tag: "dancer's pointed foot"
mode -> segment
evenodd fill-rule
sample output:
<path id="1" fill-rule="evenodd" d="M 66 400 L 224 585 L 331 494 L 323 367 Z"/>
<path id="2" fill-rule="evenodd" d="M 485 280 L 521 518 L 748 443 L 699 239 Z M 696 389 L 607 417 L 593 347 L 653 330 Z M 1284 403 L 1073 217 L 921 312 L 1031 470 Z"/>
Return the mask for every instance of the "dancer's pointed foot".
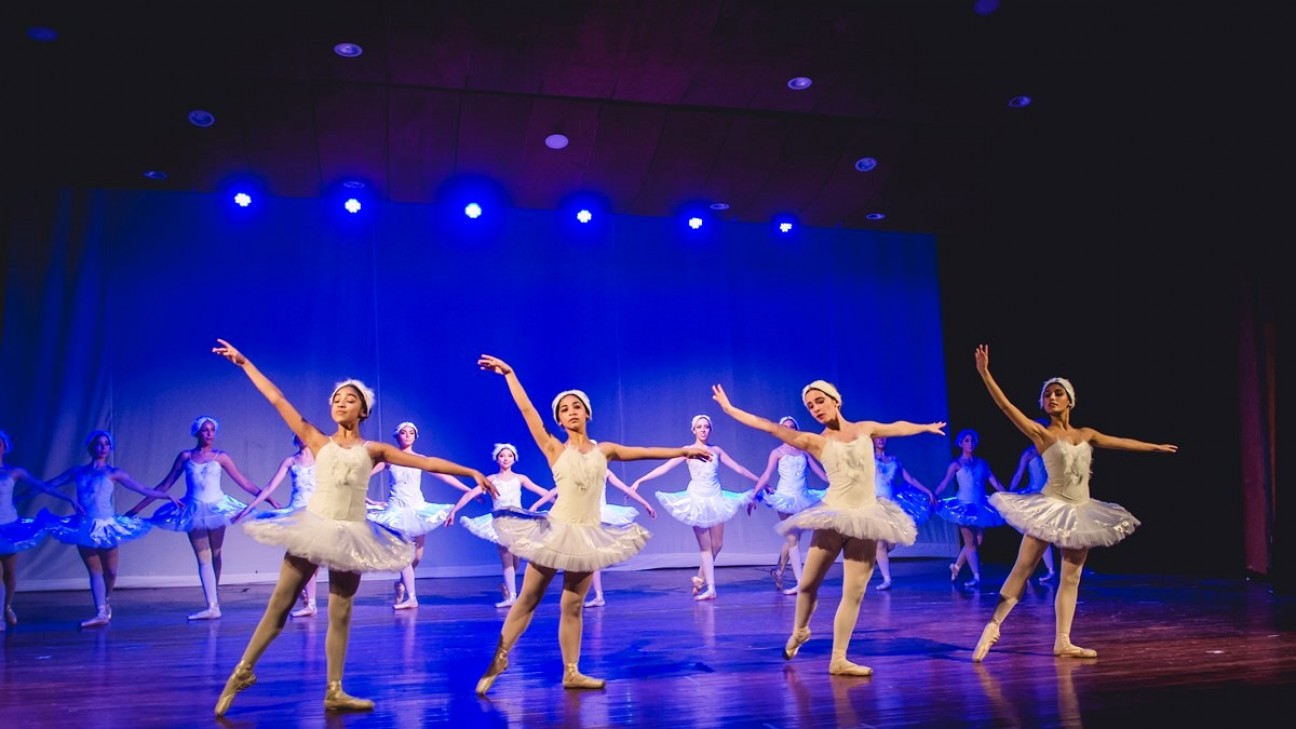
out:
<path id="1" fill-rule="evenodd" d="M 988 653 L 990 649 L 1000 638 L 1000 625 L 990 621 L 985 627 L 972 656 L 973 662 L 981 662 Z"/>
<path id="2" fill-rule="evenodd" d="M 410 597 L 406 600 L 393 605 L 393 610 L 407 610 L 416 609 L 419 605 L 418 601 L 415 597 Z"/>
<path id="3" fill-rule="evenodd" d="M 407 598 L 406 589 L 403 580 L 399 579 L 394 582 L 393 588 L 394 590 L 393 604 L 399 604 L 405 602 Z"/>
<path id="4" fill-rule="evenodd" d="M 500 608 L 509 608 L 516 602 L 516 598 L 513 596 L 506 596 L 506 598 L 499 602 L 495 603 L 495 607 Z"/>
<path id="5" fill-rule="evenodd" d="M 871 676 L 873 672 L 871 668 L 854 663 L 848 660 L 842 655 L 834 655 L 830 662 L 829 669 L 829 673 L 833 675 L 863 677 Z"/>
<path id="6" fill-rule="evenodd" d="M 694 601 L 709 601 L 717 599 L 717 594 L 714 588 L 709 588 L 704 592 L 694 595 Z"/>
<path id="7" fill-rule="evenodd" d="M 575 663 L 570 663 L 565 665 L 563 681 L 563 687 L 566 689 L 604 689 L 606 684 L 605 680 L 593 678 L 580 673 Z"/>
<path id="8" fill-rule="evenodd" d="M 886 591 L 891 589 L 892 583 L 890 579 L 885 579 L 880 583 L 876 589 L 879 591 Z"/>
<path id="9" fill-rule="evenodd" d="M 949 565 L 950 577 L 950 581 L 954 583 L 957 579 L 961 568 L 956 564 L 952 563 Z"/>
<path id="10" fill-rule="evenodd" d="M 1054 653 L 1055 657 L 1077 658 L 1088 659 L 1093 658 L 1097 658 L 1097 654 L 1096 650 L 1083 648 L 1072 644 L 1068 637 L 1060 636 L 1055 640 Z"/>
<path id="11" fill-rule="evenodd" d="M 584 603 L 584 607 L 588 608 L 595 607 L 602 607 L 606 604 L 602 595 L 598 595 Z"/>
<path id="12" fill-rule="evenodd" d="M 108 625 L 111 619 L 111 611 L 109 607 L 105 606 L 101 606 L 95 616 L 80 623 L 81 628 L 99 627 Z"/>
<path id="13" fill-rule="evenodd" d="M 701 577 L 696 575 L 691 578 L 692 594 L 696 595 L 701 592 L 705 584 L 705 580 Z"/>
<path id="14" fill-rule="evenodd" d="M 314 617 L 317 613 L 317 607 L 315 601 L 311 600 L 300 608 L 291 612 L 290 615 L 294 618 Z"/>
<path id="15" fill-rule="evenodd" d="M 11 626 L 18 624 L 18 617 L 11 606 L 6 608 L 5 607 L 4 622 Z"/>
<path id="16" fill-rule="evenodd" d="M 965 588 L 974 588 L 980 586 L 980 580 L 979 575 L 974 575 L 973 578 L 965 582 L 964 585 Z"/>
<path id="17" fill-rule="evenodd" d="M 480 696 L 484 696 L 492 685 L 497 677 L 507 669 L 508 665 L 508 649 L 502 646 L 502 640 L 497 648 L 491 663 L 476 685 L 476 694 Z"/>
<path id="18" fill-rule="evenodd" d="M 780 591 L 784 590 L 784 567 L 781 566 L 770 569 L 770 574 L 776 589 Z"/>
<path id="19" fill-rule="evenodd" d="M 256 677 L 254 673 L 252 664 L 240 661 L 236 666 L 228 679 L 215 707 L 215 717 L 223 717 L 230 707 L 236 695 L 256 683 Z"/>
<path id="20" fill-rule="evenodd" d="M 208 609 L 187 615 L 187 619 L 191 621 L 212 620 L 221 618 L 221 611 L 219 605 L 215 604 L 209 604 Z"/>
<path id="21" fill-rule="evenodd" d="M 372 711 L 376 705 L 372 700 L 357 698 L 345 693 L 342 688 L 341 681 L 330 681 L 327 686 L 324 702 L 324 707 L 327 712 L 361 712 Z"/>
<path id="22" fill-rule="evenodd" d="M 790 660 L 797 655 L 801 646 L 811 638 L 811 631 L 807 628 L 795 630 L 785 645 L 783 653 L 785 660 Z"/>
<path id="23" fill-rule="evenodd" d="M 782 595 L 794 595 L 798 594 L 799 590 L 798 586 L 793 586 L 782 591 Z"/>

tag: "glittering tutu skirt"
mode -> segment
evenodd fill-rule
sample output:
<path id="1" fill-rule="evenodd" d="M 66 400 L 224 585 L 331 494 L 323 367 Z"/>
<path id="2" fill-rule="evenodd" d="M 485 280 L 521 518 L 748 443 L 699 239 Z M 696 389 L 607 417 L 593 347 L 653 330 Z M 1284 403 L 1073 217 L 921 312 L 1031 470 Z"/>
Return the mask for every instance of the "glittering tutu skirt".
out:
<path id="1" fill-rule="evenodd" d="M 793 532 L 816 530 L 831 530 L 847 537 L 885 541 L 894 545 L 911 546 L 917 538 L 917 530 L 913 520 L 896 503 L 886 499 L 880 499 L 868 504 L 851 508 L 837 508 L 821 502 L 787 518 L 776 525 L 775 530 L 783 536 Z"/>
<path id="2" fill-rule="evenodd" d="M 1077 549 L 1112 546 L 1128 536 L 1142 523 L 1123 507 L 1117 504 L 1091 499 L 1082 503 L 1075 503 L 1044 494 L 997 493 L 990 497 L 991 502 L 1014 529 L 1062 548 Z"/>
<path id="3" fill-rule="evenodd" d="M 600 518 L 603 523 L 610 526 L 622 527 L 627 526 L 635 522 L 639 514 L 637 508 L 621 505 L 603 504 L 600 513 Z"/>
<path id="4" fill-rule="evenodd" d="M 33 548 L 39 545 L 47 535 L 46 521 L 42 520 L 21 518 L 0 525 L 0 555 L 16 554 Z"/>
<path id="5" fill-rule="evenodd" d="M 60 518 L 42 510 L 40 520 L 44 523 L 51 536 L 63 543 L 97 549 L 110 549 L 143 536 L 152 530 L 153 525 L 148 521 L 134 516 L 115 515 L 109 518 L 96 519 L 75 515 Z"/>
<path id="6" fill-rule="evenodd" d="M 721 489 L 718 494 L 707 496 L 699 496 L 690 491 L 670 492 L 656 492 L 655 496 L 669 515 L 686 525 L 698 527 L 708 527 L 723 523 L 734 517 L 751 500 L 751 492 L 735 492 Z"/>
<path id="7" fill-rule="evenodd" d="M 500 536 L 496 531 L 493 524 L 493 518 L 491 514 L 487 514 L 475 517 L 460 516 L 459 520 L 459 524 L 464 527 L 467 531 L 477 537 L 491 542 L 495 544 L 500 544 Z"/>
<path id="8" fill-rule="evenodd" d="M 549 514 L 523 511 L 501 510 L 494 512 L 493 525 L 501 541 L 512 553 L 537 565 L 574 572 L 593 572 L 623 562 L 641 551 L 651 535 L 646 529 L 634 523 L 623 526 L 604 524 L 575 524 L 553 519 Z"/>
<path id="9" fill-rule="evenodd" d="M 410 565 L 414 556 L 414 545 L 399 534 L 369 520 L 345 521 L 324 518 L 308 510 L 300 510 L 282 516 L 253 520 L 244 523 L 244 531 L 258 542 L 283 548 L 289 553 L 329 569 L 353 572 L 398 571 Z"/>
<path id="10" fill-rule="evenodd" d="M 938 500 L 935 511 L 938 516 L 957 525 L 975 528 L 988 528 L 1002 526 L 1006 524 L 1002 516 L 988 502 L 963 502 L 953 497 Z"/>
<path id="11" fill-rule="evenodd" d="M 787 492 L 775 489 L 772 493 L 763 492 L 756 498 L 769 507 L 780 513 L 789 514 L 799 513 L 822 500 L 826 494 L 826 490 L 820 489 L 805 489 L 795 492 Z"/>
<path id="12" fill-rule="evenodd" d="M 367 516 L 369 520 L 396 532 L 408 539 L 423 535 L 443 526 L 453 507 L 451 504 L 425 503 L 417 507 L 412 507 L 389 505 L 381 510 L 368 512 Z"/>
<path id="13" fill-rule="evenodd" d="M 245 508 L 247 504 L 224 494 L 219 500 L 212 502 L 182 501 L 180 506 L 169 502 L 157 508 L 148 519 L 154 526 L 171 531 L 186 532 L 198 529 L 216 529 L 230 525 L 232 518 Z"/>
<path id="14" fill-rule="evenodd" d="M 899 505 L 914 521 L 916 526 L 920 526 L 928 520 L 932 513 L 932 505 L 926 494 L 914 489 L 903 489 L 899 493 L 895 493 L 890 499 Z"/>

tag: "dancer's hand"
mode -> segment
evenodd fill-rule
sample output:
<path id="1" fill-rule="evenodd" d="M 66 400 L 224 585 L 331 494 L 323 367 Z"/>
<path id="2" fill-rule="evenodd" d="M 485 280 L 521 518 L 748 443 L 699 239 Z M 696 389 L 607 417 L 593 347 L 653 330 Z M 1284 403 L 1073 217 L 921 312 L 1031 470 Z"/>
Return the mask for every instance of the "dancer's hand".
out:
<path id="1" fill-rule="evenodd" d="M 980 374 L 985 375 L 988 371 L 990 359 L 988 345 L 983 344 L 976 347 L 975 355 L 976 369 Z"/>
<path id="2" fill-rule="evenodd" d="M 478 364 L 481 369 L 491 371 L 501 375 L 507 375 L 512 373 L 513 369 L 502 360 L 493 356 L 482 354 L 478 360 Z"/>
<path id="3" fill-rule="evenodd" d="M 924 432 L 940 435 L 945 435 L 944 429 L 947 424 L 945 421 L 927 423 L 924 427 Z"/>
<path id="4" fill-rule="evenodd" d="M 682 456 L 688 459 L 708 461 L 712 460 L 713 455 L 709 449 L 700 447 L 690 446 L 682 449 Z"/>
<path id="5" fill-rule="evenodd" d="M 218 338 L 219 346 L 212 348 L 212 352 L 224 357 L 231 362 L 239 366 L 246 364 L 247 360 L 245 356 L 231 344 L 224 340 Z"/>
<path id="6" fill-rule="evenodd" d="M 657 513 L 655 509 L 650 505 L 646 506 L 646 510 L 649 516 L 654 519 L 657 518 Z"/>
<path id="7" fill-rule="evenodd" d="M 480 472 L 474 470 L 472 477 L 483 493 L 487 493 L 494 498 L 498 498 L 499 494 L 497 489 L 492 481 L 488 479 Z"/>
<path id="8" fill-rule="evenodd" d="M 723 412 L 728 413 L 733 407 L 723 387 L 717 383 L 712 386 L 713 398 L 720 406 Z"/>

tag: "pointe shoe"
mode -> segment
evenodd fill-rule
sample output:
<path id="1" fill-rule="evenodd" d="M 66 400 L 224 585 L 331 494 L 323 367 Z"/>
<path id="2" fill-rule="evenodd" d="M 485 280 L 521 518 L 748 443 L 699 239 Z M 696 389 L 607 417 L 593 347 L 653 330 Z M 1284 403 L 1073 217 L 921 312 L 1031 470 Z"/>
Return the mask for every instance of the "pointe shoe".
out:
<path id="1" fill-rule="evenodd" d="M 218 604 L 209 604 L 207 609 L 188 615 L 187 619 L 191 621 L 208 620 L 219 619 L 221 616 L 221 611 Z"/>
<path id="2" fill-rule="evenodd" d="M 326 712 L 359 712 L 372 711 L 375 705 L 372 700 L 356 698 L 345 693 L 342 688 L 341 681 L 331 681 L 327 685 L 324 707 Z"/>
<path id="3" fill-rule="evenodd" d="M 223 717 L 228 710 L 237 694 L 255 684 L 257 679 L 253 671 L 253 666 L 240 660 L 228 679 L 215 707 L 215 717 Z"/>
<path id="4" fill-rule="evenodd" d="M 954 583 L 957 579 L 961 568 L 956 564 L 952 563 L 949 565 L 950 575 L 950 581 Z"/>
<path id="5" fill-rule="evenodd" d="M 701 577 L 696 575 L 691 578 L 692 590 L 692 594 L 696 595 L 701 591 L 705 584 L 705 580 Z"/>
<path id="6" fill-rule="evenodd" d="M 980 579 L 978 575 L 974 575 L 973 578 L 965 582 L 963 586 L 966 588 L 972 588 L 980 586 Z"/>
<path id="7" fill-rule="evenodd" d="M 972 656 L 973 663 L 980 663 L 988 653 L 990 649 L 1000 639 L 1000 629 L 999 625 L 993 622 L 989 622 L 985 627 Z"/>
<path id="8" fill-rule="evenodd" d="M 394 584 L 394 590 L 393 605 L 405 602 L 407 598 L 406 589 L 403 581 L 398 579 Z"/>
<path id="9" fill-rule="evenodd" d="M 784 588 L 784 569 L 777 567 L 770 570 L 770 574 L 775 586 L 776 590 L 782 591 Z"/>
<path id="10" fill-rule="evenodd" d="M 1043 576 L 1039 578 L 1039 582 L 1048 582 L 1054 580 L 1056 576 L 1056 572 L 1050 571 Z"/>
<path id="11" fill-rule="evenodd" d="M 583 675 L 579 671 L 576 663 L 570 663 L 565 665 L 564 675 L 562 684 L 565 689 L 605 689 L 606 681 L 602 679 L 598 679 Z"/>
<path id="12" fill-rule="evenodd" d="M 892 585 L 891 581 L 888 579 L 880 583 L 876 589 L 876 590 L 881 591 L 886 591 L 891 589 Z"/>
<path id="13" fill-rule="evenodd" d="M 506 598 L 499 602 L 495 603 L 495 607 L 500 608 L 509 608 L 516 602 L 516 598 L 513 596 L 506 596 Z"/>
<path id="14" fill-rule="evenodd" d="M 18 619 L 16 614 L 11 606 L 5 609 L 4 622 L 12 626 L 17 625 Z"/>
<path id="15" fill-rule="evenodd" d="M 393 610 L 408 610 L 415 609 L 420 605 L 415 597 L 410 597 L 403 602 L 399 602 L 393 605 Z"/>
<path id="16" fill-rule="evenodd" d="M 496 678 L 506 670 L 508 666 L 508 649 L 503 646 L 501 639 L 491 663 L 476 685 L 476 694 L 480 696 L 484 696 L 493 684 Z"/>
<path id="17" fill-rule="evenodd" d="M 294 618 L 314 617 L 317 613 L 317 607 L 315 601 L 308 601 L 304 606 L 291 612 L 290 615 Z"/>
<path id="18" fill-rule="evenodd" d="M 782 591 L 782 595 L 794 595 L 798 594 L 799 590 L 798 586 L 793 586 Z"/>
<path id="19" fill-rule="evenodd" d="M 111 619 L 111 610 L 106 606 L 100 606 L 96 616 L 81 622 L 80 627 L 84 628 L 95 627 L 99 627 L 108 625 Z"/>
<path id="20" fill-rule="evenodd" d="M 785 660 L 790 660 L 797 655 L 801 646 L 811 638 L 811 631 L 807 628 L 797 631 L 795 630 L 785 645 L 783 653 Z"/>
<path id="21" fill-rule="evenodd" d="M 1078 658 L 1097 658 L 1097 654 L 1096 650 L 1083 648 L 1071 644 L 1068 636 L 1058 636 L 1055 642 L 1054 653 L 1055 657 Z"/>
<path id="22" fill-rule="evenodd" d="M 584 607 L 588 608 L 595 607 L 602 607 L 606 604 L 602 595 L 598 595 L 584 603 Z"/>
<path id="23" fill-rule="evenodd" d="M 713 589 L 708 589 L 708 590 L 694 596 L 694 601 L 711 601 L 717 599 L 717 592 Z"/>
<path id="24" fill-rule="evenodd" d="M 873 672 L 871 668 L 854 663 L 848 660 L 843 656 L 834 655 L 830 662 L 829 671 L 830 675 L 864 677 L 871 676 Z"/>

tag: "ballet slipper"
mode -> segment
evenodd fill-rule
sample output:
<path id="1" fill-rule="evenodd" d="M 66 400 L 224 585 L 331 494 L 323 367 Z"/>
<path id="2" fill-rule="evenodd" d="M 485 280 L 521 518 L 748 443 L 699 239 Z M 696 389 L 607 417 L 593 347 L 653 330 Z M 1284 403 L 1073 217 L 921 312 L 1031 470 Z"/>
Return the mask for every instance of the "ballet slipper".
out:
<path id="1" fill-rule="evenodd" d="M 785 660 L 790 660 L 797 655 L 801 646 L 811 638 L 811 631 L 807 628 L 795 630 L 786 643 L 783 653 Z"/>
<path id="2" fill-rule="evenodd" d="M 310 600 L 302 607 L 291 612 L 291 616 L 295 618 L 314 617 L 317 613 L 317 607 L 315 601 Z"/>
<path id="3" fill-rule="evenodd" d="M 701 594 L 694 595 L 694 601 L 711 601 L 717 599 L 717 592 L 713 589 L 709 589 Z"/>
<path id="4" fill-rule="evenodd" d="M 598 595 L 584 603 L 584 607 L 588 608 L 593 607 L 602 607 L 606 604 L 602 595 Z"/>
<path id="5" fill-rule="evenodd" d="M 604 689 L 606 684 L 605 680 L 593 678 L 580 673 L 576 663 L 567 663 L 565 667 L 562 684 L 565 689 Z"/>
<path id="6" fill-rule="evenodd" d="M 1079 647 L 1071 644 L 1068 635 L 1058 635 L 1055 641 L 1054 650 L 1055 657 L 1078 658 L 1097 658 L 1097 654 L 1096 650 Z"/>
<path id="7" fill-rule="evenodd" d="M 499 602 L 495 603 L 495 607 L 500 608 L 507 608 L 512 606 L 516 602 L 516 598 L 512 596 L 508 596 L 503 600 Z"/>
<path id="8" fill-rule="evenodd" d="M 782 595 L 794 595 L 798 594 L 799 590 L 798 586 L 793 586 L 782 591 Z"/>
<path id="9" fill-rule="evenodd" d="M 5 607 L 4 622 L 12 626 L 17 625 L 18 619 L 16 614 L 11 606 L 6 608 Z"/>
<path id="10" fill-rule="evenodd" d="M 111 619 L 111 609 L 107 606 L 100 606 L 95 616 L 80 623 L 80 627 L 84 628 L 93 627 L 98 627 L 108 625 Z"/>
<path id="11" fill-rule="evenodd" d="M 501 637 L 491 663 L 476 685 L 476 694 L 483 697 L 493 684 L 496 678 L 508 668 L 508 649 L 504 645 Z"/>
<path id="12" fill-rule="evenodd" d="M 254 673 L 252 664 L 240 660 L 228 679 L 215 707 L 215 717 L 223 717 L 228 710 L 237 694 L 255 684 L 257 679 Z"/>
<path id="13" fill-rule="evenodd" d="M 327 685 L 324 707 L 327 712 L 359 712 L 372 711 L 375 705 L 372 700 L 362 699 L 348 695 L 342 689 L 341 681 L 330 681 Z"/>
<path id="14" fill-rule="evenodd" d="M 1056 572 L 1050 571 L 1043 576 L 1039 578 L 1039 582 L 1048 582 L 1054 580 L 1056 576 Z"/>
<path id="15" fill-rule="evenodd" d="M 394 584 L 394 594 L 393 603 L 394 605 L 406 602 L 406 589 L 402 581 L 398 579 Z"/>
<path id="16" fill-rule="evenodd" d="M 411 597 L 408 599 L 393 605 L 393 610 L 408 610 L 415 609 L 420 605 L 415 597 Z"/>
<path id="17" fill-rule="evenodd" d="M 829 667 L 829 671 L 830 675 L 864 677 L 871 676 L 873 672 L 870 667 L 859 665 L 847 660 L 844 654 L 834 654 L 831 659 Z"/>
<path id="18" fill-rule="evenodd" d="M 972 660 L 976 663 L 980 663 L 988 653 L 990 649 L 1000 638 L 1000 625 L 990 621 L 985 627 L 976 647 L 973 654 Z"/>
<path id="19" fill-rule="evenodd" d="M 219 605 L 215 604 L 209 604 L 207 609 L 188 615 L 187 619 L 191 621 L 210 620 L 221 618 L 221 611 Z"/>
<path id="20" fill-rule="evenodd" d="M 705 584 L 705 580 L 701 577 L 696 575 L 691 578 L 692 590 L 692 594 L 696 595 L 701 591 Z"/>
<path id="21" fill-rule="evenodd" d="M 965 582 L 964 585 L 965 588 L 972 588 L 980 586 L 980 580 L 979 576 L 974 575 L 973 578 Z"/>
<path id="22" fill-rule="evenodd" d="M 881 591 L 886 591 L 891 589 L 892 584 L 891 580 L 887 579 L 879 584 L 876 590 Z"/>
<path id="23" fill-rule="evenodd" d="M 780 591 L 784 589 L 784 567 L 777 567 L 771 569 L 770 573 L 776 589 Z"/>
<path id="24" fill-rule="evenodd" d="M 950 575 L 950 582 L 956 582 L 957 578 L 960 571 L 960 567 L 956 564 L 952 563 L 949 565 Z"/>

